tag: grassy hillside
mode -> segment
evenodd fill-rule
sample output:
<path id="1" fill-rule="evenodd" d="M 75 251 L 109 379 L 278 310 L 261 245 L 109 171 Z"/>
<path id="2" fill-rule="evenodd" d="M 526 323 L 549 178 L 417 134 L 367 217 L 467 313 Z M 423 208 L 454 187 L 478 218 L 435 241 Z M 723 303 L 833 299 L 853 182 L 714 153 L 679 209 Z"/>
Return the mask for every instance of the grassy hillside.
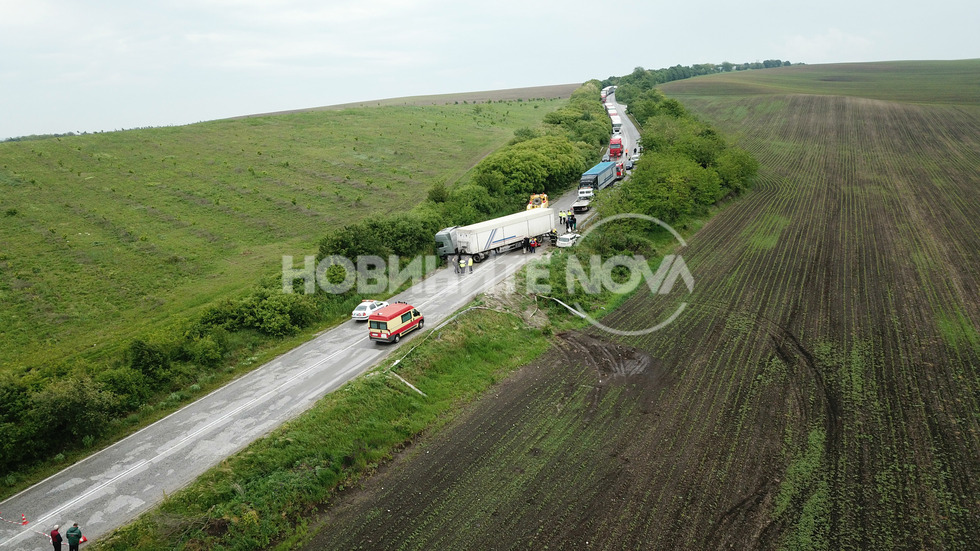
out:
<path id="1" fill-rule="evenodd" d="M 282 255 L 315 254 L 315 243 L 328 229 L 381 213 L 400 211 L 420 202 L 434 182 L 455 183 L 481 158 L 513 137 L 516 128 L 539 125 L 545 113 L 562 105 L 558 99 L 471 104 L 462 101 L 433 106 L 382 106 L 262 116 L 173 127 L 0 143 L 0 338 L 3 344 L 0 372 L 66 362 L 90 360 L 116 353 L 128 338 L 145 333 L 218 298 L 235 295 L 263 276 L 279 273 Z"/>

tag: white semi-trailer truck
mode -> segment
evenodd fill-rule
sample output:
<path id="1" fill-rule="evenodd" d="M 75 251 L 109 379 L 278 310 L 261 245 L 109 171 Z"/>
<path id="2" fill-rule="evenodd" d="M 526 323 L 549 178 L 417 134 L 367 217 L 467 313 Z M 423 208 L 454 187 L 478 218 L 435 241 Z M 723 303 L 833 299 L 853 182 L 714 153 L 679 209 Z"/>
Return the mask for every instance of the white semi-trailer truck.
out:
<path id="1" fill-rule="evenodd" d="M 556 227 L 554 212 L 551 208 L 535 208 L 529 210 L 465 226 L 455 226 L 440 230 L 435 236 L 437 254 L 443 258 L 458 254 L 472 255 L 475 262 L 481 262 L 489 257 L 491 252 L 498 252 L 510 250 L 519 247 L 525 237 L 543 239 Z"/>

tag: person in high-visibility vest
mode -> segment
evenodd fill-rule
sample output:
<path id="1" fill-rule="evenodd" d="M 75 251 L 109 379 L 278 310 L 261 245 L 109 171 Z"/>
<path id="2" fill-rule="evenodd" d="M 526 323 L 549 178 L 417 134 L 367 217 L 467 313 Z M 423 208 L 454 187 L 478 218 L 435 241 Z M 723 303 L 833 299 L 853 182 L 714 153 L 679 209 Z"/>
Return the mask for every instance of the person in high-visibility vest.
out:
<path id="1" fill-rule="evenodd" d="M 466 264 L 466 260 L 461 256 L 459 258 L 459 272 L 460 274 L 464 273 L 465 268 Z"/>
<path id="2" fill-rule="evenodd" d="M 470 256 L 467 262 L 467 263 L 469 267 L 469 272 L 472 273 L 473 271 L 473 258 L 474 257 Z"/>

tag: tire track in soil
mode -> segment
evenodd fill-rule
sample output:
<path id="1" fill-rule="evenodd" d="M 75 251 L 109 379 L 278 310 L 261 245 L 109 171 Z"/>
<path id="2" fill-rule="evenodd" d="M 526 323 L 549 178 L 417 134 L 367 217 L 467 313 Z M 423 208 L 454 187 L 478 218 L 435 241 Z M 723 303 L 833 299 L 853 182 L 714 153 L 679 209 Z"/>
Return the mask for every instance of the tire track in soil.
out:
<path id="1" fill-rule="evenodd" d="M 490 391 L 441 432 L 398 456 L 358 488 L 340 497 L 320 523 L 324 529 L 305 549 L 354 548 L 369 541 L 369 549 L 478 548 L 502 549 L 569 538 L 595 538 L 592 504 L 621 500 L 633 485 L 624 481 L 636 477 L 631 458 L 612 443 L 629 438 L 650 414 L 650 402 L 669 381 L 655 359 L 635 349 L 578 332 L 562 333 L 554 349 Z M 557 484 L 551 478 L 553 468 L 571 475 L 571 484 Z M 504 477 L 521 482 L 513 493 L 502 490 Z M 493 511 L 472 505 L 493 494 Z M 527 518 L 549 518 L 549 527 L 541 528 Z M 558 449 L 548 445 L 557 432 L 563 435 Z M 394 524 L 387 523 L 388 511 L 397 512 Z M 548 416 L 564 417 L 563 423 L 550 420 Z M 645 400 L 645 409 L 633 406 Z"/>

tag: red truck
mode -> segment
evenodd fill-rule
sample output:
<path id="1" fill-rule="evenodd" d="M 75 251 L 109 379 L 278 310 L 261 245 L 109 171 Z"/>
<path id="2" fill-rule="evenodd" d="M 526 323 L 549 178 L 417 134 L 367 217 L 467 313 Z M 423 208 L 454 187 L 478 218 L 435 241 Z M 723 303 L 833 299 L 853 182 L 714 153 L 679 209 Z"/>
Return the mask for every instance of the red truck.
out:
<path id="1" fill-rule="evenodd" d="M 622 141 L 622 136 L 616 135 L 610 139 L 609 148 L 609 154 L 611 158 L 618 158 L 622 156 L 624 148 Z"/>

